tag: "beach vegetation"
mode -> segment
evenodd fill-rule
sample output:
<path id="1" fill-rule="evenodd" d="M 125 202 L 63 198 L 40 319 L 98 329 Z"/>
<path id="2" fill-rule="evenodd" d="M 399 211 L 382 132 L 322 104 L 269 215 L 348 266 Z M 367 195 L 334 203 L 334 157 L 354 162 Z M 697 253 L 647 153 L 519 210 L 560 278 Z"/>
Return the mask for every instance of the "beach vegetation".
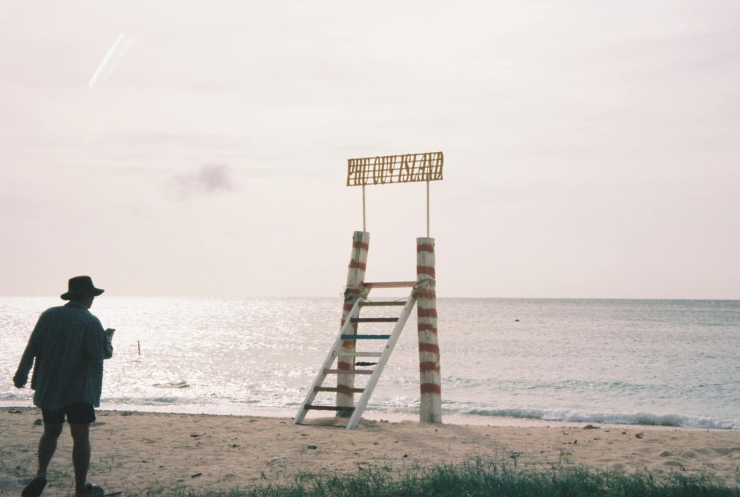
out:
<path id="1" fill-rule="evenodd" d="M 522 470 L 507 462 L 476 459 L 457 465 L 445 465 L 399 470 L 388 468 L 363 469 L 351 475 L 300 474 L 287 483 L 265 484 L 252 488 L 237 488 L 226 491 L 212 491 L 183 488 L 170 490 L 152 489 L 151 495 L 167 497 L 479 497 L 487 496 L 506 497 L 583 497 L 591 496 L 610 497 L 740 497 L 740 489 L 735 482 L 730 486 L 708 473 L 694 474 L 679 473 L 657 474 L 643 472 L 629 473 L 606 471 L 585 467 L 555 466 L 538 470 Z"/>

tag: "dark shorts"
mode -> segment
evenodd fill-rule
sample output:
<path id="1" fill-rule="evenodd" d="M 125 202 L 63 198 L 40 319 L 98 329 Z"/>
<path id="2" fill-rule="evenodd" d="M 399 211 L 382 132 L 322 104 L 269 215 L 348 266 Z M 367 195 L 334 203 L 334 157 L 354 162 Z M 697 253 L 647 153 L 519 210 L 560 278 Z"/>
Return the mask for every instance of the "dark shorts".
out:
<path id="1" fill-rule="evenodd" d="M 94 422 L 96 419 L 94 408 L 92 404 L 79 402 L 67 406 L 57 411 L 49 411 L 42 408 L 42 416 L 44 423 L 55 424 L 61 424 L 65 422 L 65 414 L 69 424 L 88 424 Z"/>

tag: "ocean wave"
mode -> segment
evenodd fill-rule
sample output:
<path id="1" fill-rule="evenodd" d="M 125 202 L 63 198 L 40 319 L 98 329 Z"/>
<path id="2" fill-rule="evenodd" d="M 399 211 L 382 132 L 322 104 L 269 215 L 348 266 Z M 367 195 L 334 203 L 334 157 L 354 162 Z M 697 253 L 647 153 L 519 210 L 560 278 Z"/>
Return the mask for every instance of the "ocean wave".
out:
<path id="1" fill-rule="evenodd" d="M 698 416 L 692 416 L 681 414 L 656 414 L 641 412 L 628 413 L 618 412 L 581 411 L 568 409 L 536 409 L 473 409 L 462 412 L 462 414 L 497 417 L 503 417 L 546 420 L 547 421 L 582 422 L 637 425 L 667 426 L 717 429 L 740 430 L 740 419 L 722 419 Z"/>
<path id="2" fill-rule="evenodd" d="M 158 388 L 178 388 L 176 389 L 185 388 L 190 388 L 190 385 L 186 381 L 183 380 L 179 381 L 172 381 L 164 383 L 156 383 L 151 386 Z"/>

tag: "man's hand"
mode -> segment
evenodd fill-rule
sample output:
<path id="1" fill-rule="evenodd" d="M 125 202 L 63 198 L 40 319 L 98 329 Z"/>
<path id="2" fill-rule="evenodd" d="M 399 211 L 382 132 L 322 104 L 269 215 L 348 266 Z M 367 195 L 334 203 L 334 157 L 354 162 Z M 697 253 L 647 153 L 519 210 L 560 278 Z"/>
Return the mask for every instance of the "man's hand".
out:
<path id="1" fill-rule="evenodd" d="M 115 332 L 115 329 L 109 328 L 105 330 L 105 333 L 109 339 L 113 339 L 112 338 Z"/>
<path id="2" fill-rule="evenodd" d="M 17 388 L 24 388 L 27 382 L 27 377 L 25 378 L 20 377 L 17 373 L 13 379 L 14 386 Z"/>

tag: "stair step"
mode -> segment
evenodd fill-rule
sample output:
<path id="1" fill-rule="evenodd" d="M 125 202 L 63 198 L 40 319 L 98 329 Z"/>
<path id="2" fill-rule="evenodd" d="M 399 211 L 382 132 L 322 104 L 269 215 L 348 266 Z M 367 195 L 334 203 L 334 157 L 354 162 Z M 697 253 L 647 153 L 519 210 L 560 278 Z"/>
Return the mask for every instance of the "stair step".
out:
<path id="1" fill-rule="evenodd" d="M 353 412 L 355 409 L 355 407 L 333 406 L 308 405 L 307 405 L 303 406 L 307 410 L 325 410 L 343 412 Z"/>
<path id="2" fill-rule="evenodd" d="M 373 322 L 397 322 L 399 318 L 387 317 L 383 317 L 381 318 L 351 318 L 351 322 L 354 323 L 360 323 L 364 322 L 368 323 Z"/>
<path id="3" fill-rule="evenodd" d="M 345 428 L 347 429 L 356 428 L 377 384 L 381 374 L 417 300 L 416 282 L 404 282 L 368 283 L 365 288 L 390 288 L 413 287 L 406 301 L 394 300 L 364 303 L 361 297 L 353 304 L 348 316 L 343 322 L 341 330 L 311 386 L 293 421 L 296 424 L 301 424 L 309 410 L 337 411 L 351 416 Z M 372 306 L 403 306 L 403 310 L 398 318 L 358 319 L 361 304 Z M 356 323 L 363 322 L 394 322 L 393 333 L 384 335 L 354 334 Z M 352 395 L 358 393 L 356 406 L 346 401 L 347 406 L 313 405 L 314 401 L 321 392 L 334 393 L 340 397 L 338 403 L 345 404 L 346 397 L 342 397 L 338 394 Z M 339 385 L 323 386 L 329 374 L 338 375 L 338 380 L 342 379 L 343 375 L 369 375 L 364 388 L 356 388 L 351 382 L 342 380 Z M 357 352 L 344 345 L 356 345 L 355 341 L 364 339 L 387 340 L 379 343 L 385 346 L 383 351 Z M 353 360 L 364 357 L 377 359 L 377 364 L 373 366 L 366 362 Z M 347 380 L 351 378 L 343 377 Z"/>
<path id="4" fill-rule="evenodd" d="M 336 374 L 359 375 L 371 375 L 373 370 L 360 370 L 354 369 L 350 370 L 328 369 L 323 369 L 324 374 Z"/>
<path id="5" fill-rule="evenodd" d="M 371 302 L 366 301 L 359 303 L 360 307 L 379 306 L 404 306 L 406 303 L 406 301 L 389 301 Z"/>
<path id="6" fill-rule="evenodd" d="M 314 388 L 314 391 L 319 392 L 329 392 L 350 393 L 360 393 L 365 392 L 363 388 L 338 387 L 324 387 L 318 386 Z"/>
<path id="7" fill-rule="evenodd" d="M 346 335 L 344 334 L 340 336 L 344 340 L 351 340 L 372 339 L 389 339 L 391 335 Z"/>
<path id="8" fill-rule="evenodd" d="M 367 282 L 363 284 L 364 287 L 369 288 L 399 288 L 412 287 L 416 285 L 417 281 L 401 281 L 399 282 Z"/>
<path id="9" fill-rule="evenodd" d="M 334 355 L 338 357 L 381 357 L 383 352 L 345 352 L 335 352 Z"/>

